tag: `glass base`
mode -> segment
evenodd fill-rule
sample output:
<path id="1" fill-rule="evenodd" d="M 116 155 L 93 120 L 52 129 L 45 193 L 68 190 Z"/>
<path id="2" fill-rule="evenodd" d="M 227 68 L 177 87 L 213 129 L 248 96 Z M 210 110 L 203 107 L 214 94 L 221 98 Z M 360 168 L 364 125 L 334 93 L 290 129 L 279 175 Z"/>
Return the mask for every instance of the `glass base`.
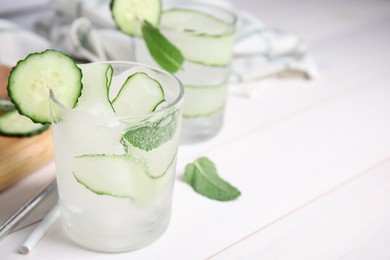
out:
<path id="1" fill-rule="evenodd" d="M 211 115 L 205 117 L 189 118 L 183 118 L 182 123 L 181 135 L 180 140 L 180 144 L 191 144 L 205 141 L 213 137 L 219 133 L 222 127 L 223 123 L 224 110 L 221 110 Z"/>
<path id="2" fill-rule="evenodd" d="M 92 233 L 81 230 L 74 227 L 63 222 L 63 228 L 70 239 L 77 244 L 87 249 L 99 252 L 110 253 L 118 253 L 132 251 L 148 246 L 161 237 L 166 230 L 169 224 L 170 216 L 168 216 L 164 221 L 159 223 L 158 225 L 151 229 L 147 230 L 143 233 L 128 234 L 118 235 L 104 235 L 96 233 Z"/>

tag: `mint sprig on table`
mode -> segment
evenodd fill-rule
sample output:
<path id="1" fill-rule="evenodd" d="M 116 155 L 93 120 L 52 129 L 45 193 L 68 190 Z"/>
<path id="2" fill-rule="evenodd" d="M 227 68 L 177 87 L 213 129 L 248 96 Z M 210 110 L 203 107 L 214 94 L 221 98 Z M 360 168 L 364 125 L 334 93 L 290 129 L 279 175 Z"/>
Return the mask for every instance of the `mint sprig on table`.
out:
<path id="1" fill-rule="evenodd" d="M 192 163 L 187 164 L 184 175 L 184 181 L 191 185 L 196 192 L 211 199 L 222 201 L 227 201 L 235 199 L 242 193 L 236 188 L 218 176 L 217 170 L 214 163 L 205 157 L 201 157 L 196 160 Z"/>

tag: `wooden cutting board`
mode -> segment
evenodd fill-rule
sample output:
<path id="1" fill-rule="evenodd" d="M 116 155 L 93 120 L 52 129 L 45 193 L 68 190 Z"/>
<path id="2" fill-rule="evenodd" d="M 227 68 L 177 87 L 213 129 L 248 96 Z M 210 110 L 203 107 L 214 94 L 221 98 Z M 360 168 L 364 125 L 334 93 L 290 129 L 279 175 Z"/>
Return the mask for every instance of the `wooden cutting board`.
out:
<path id="1" fill-rule="evenodd" d="M 21 138 L 9 137 L 4 137 L 0 136 L 0 191 L 4 190 L 31 173 L 48 163 L 53 159 L 53 148 L 51 136 L 51 132 L 50 130 L 32 137 Z M 7 97 L 6 87 L 10 68 L 2 65 L 0 65 L 0 97 L 4 98 Z"/>

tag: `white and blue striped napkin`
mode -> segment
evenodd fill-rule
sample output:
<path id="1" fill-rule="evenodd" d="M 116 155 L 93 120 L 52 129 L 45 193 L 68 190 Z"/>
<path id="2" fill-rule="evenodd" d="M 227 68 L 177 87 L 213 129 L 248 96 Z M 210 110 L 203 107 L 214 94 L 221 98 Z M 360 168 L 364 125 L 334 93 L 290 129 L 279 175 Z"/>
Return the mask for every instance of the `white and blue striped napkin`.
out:
<path id="1" fill-rule="evenodd" d="M 51 47 L 61 50 L 78 59 L 90 61 L 111 60 L 133 60 L 133 39 L 116 30 L 109 8 L 109 0 L 54 0 L 52 6 L 54 15 L 40 20 L 37 24 L 35 33 L 21 29 L 4 21 L 0 22 L 0 40 L 3 46 L 7 44 L 7 50 L 2 50 L 0 58 L 11 64 L 30 52 Z M 287 74 L 291 77 L 301 78 L 307 80 L 315 78 L 318 73 L 314 60 L 307 51 L 306 44 L 302 38 L 292 33 L 273 28 L 263 23 L 256 17 L 247 11 L 238 10 L 229 0 L 217 0 L 213 2 L 235 11 L 238 18 L 236 40 L 232 65 L 229 92 L 235 94 L 246 97 L 253 97 L 268 87 L 270 81 L 285 83 L 279 76 Z"/>
<path id="2" fill-rule="evenodd" d="M 49 41 L 33 32 L 31 30 L 25 29 L 15 24 L 8 21 L 9 20 L 0 19 L 0 63 L 12 66 L 16 65 L 18 60 L 22 59 L 30 53 L 34 52 L 38 52 L 47 49 L 51 46 Z"/>

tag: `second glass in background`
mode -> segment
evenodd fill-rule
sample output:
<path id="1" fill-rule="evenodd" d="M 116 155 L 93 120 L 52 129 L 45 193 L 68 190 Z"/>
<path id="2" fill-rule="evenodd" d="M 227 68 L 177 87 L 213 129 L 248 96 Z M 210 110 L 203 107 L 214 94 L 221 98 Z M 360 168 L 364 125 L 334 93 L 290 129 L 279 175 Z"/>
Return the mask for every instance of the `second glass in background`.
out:
<path id="1" fill-rule="evenodd" d="M 222 129 L 227 93 L 227 88 L 234 43 L 236 16 L 225 9 L 210 5 L 187 2 L 183 3 L 172 2 L 165 4 L 160 23 L 160 32 L 172 42 L 181 51 L 185 58 L 183 66 L 176 74 L 185 87 L 181 143 L 185 144 L 203 141 L 215 136 Z M 150 55 L 142 38 L 136 38 L 135 43 L 135 55 L 136 61 L 158 66 Z"/>

